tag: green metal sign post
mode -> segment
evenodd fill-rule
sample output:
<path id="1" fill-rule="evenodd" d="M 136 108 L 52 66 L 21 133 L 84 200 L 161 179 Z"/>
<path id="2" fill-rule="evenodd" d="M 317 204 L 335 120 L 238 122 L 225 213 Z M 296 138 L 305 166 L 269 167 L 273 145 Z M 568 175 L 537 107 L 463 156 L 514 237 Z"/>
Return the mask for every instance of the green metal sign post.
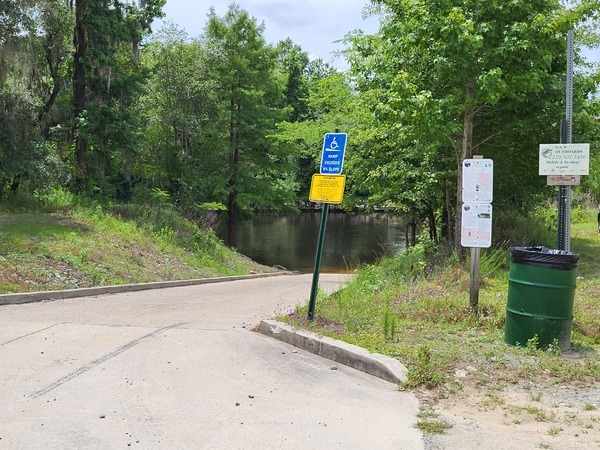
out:
<path id="1" fill-rule="evenodd" d="M 324 202 L 322 210 L 320 225 L 317 243 L 315 262 L 308 311 L 307 316 L 308 320 L 313 320 L 314 316 L 320 271 L 326 228 L 330 204 Z"/>

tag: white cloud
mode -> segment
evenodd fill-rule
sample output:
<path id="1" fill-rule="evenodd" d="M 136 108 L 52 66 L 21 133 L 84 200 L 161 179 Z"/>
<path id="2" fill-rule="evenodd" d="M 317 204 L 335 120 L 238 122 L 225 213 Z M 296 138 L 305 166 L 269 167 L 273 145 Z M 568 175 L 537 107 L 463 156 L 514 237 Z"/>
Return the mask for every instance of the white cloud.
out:
<path id="1" fill-rule="evenodd" d="M 266 40 L 273 44 L 289 37 L 293 42 L 301 46 L 304 51 L 333 63 L 340 69 L 345 68 L 345 62 L 332 60 L 332 52 L 344 47 L 333 42 L 342 39 L 347 33 L 355 29 L 362 29 L 366 32 L 373 33 L 377 30 L 377 19 L 362 22 L 362 10 L 369 0 L 238 0 L 237 4 L 255 18 L 259 24 L 264 22 Z M 197 37 L 202 33 L 207 19 L 207 14 L 211 5 L 215 7 L 216 14 L 220 16 L 225 14 L 232 0 L 167 0 L 165 8 L 166 18 L 186 30 L 191 37 Z"/>

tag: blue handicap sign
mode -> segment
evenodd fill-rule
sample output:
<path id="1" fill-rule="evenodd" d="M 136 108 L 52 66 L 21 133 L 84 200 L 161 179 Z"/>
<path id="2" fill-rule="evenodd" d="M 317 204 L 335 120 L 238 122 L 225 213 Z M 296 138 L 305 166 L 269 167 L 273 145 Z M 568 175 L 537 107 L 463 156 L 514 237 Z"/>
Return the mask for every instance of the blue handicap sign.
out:
<path id="1" fill-rule="evenodd" d="M 347 133 L 327 133 L 324 138 L 324 139 L 320 170 L 320 174 L 327 175 L 338 175 L 342 173 L 347 137 Z"/>

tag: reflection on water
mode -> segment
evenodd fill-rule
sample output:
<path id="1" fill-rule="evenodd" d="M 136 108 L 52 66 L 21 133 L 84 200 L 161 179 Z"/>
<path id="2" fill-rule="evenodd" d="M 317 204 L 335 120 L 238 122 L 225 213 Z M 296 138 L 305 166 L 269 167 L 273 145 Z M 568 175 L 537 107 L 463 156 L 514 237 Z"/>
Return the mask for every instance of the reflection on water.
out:
<path id="1" fill-rule="evenodd" d="M 254 221 L 240 223 L 238 227 L 238 251 L 258 262 L 267 265 L 280 265 L 290 270 L 305 272 L 312 272 L 314 267 L 316 248 L 321 215 L 320 211 L 295 214 L 273 214 L 267 213 L 259 214 Z M 392 254 L 405 247 L 405 236 L 404 227 L 398 217 L 381 214 L 361 214 L 355 215 L 330 212 L 327 223 L 321 268 L 321 272 L 341 272 L 353 269 L 358 263 L 371 263 L 384 254 Z"/>

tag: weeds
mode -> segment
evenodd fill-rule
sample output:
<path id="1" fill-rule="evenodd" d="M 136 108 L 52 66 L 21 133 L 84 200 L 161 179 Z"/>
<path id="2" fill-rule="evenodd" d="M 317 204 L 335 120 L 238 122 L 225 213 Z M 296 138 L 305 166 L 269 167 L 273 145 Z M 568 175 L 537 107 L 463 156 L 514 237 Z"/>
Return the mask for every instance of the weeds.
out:
<path id="1" fill-rule="evenodd" d="M 450 423 L 443 421 L 434 421 L 426 419 L 424 420 L 420 420 L 415 424 L 415 428 L 419 429 L 422 433 L 431 435 L 438 434 L 445 434 L 446 430 L 453 428 Z"/>
<path id="2" fill-rule="evenodd" d="M 409 368 L 408 375 L 408 380 L 405 384 L 406 387 L 411 387 L 424 386 L 428 388 L 432 388 L 441 385 L 445 379 L 434 362 L 430 346 L 424 345 L 419 347 L 415 363 Z"/>
<path id="3" fill-rule="evenodd" d="M 430 408 L 421 408 L 420 412 L 417 414 L 417 418 L 420 419 L 415 425 L 415 428 L 426 434 L 445 434 L 446 430 L 452 428 L 452 425 L 445 421 L 440 420 L 436 420 L 440 416 Z"/>
<path id="4" fill-rule="evenodd" d="M 542 392 L 539 392 L 535 394 L 532 393 L 530 396 L 530 398 L 532 401 L 539 402 L 542 400 L 543 394 Z"/>
<path id="5" fill-rule="evenodd" d="M 386 310 L 384 314 L 383 323 L 383 331 L 385 339 L 393 340 L 396 332 L 396 316 L 392 315 L 389 310 Z"/>

